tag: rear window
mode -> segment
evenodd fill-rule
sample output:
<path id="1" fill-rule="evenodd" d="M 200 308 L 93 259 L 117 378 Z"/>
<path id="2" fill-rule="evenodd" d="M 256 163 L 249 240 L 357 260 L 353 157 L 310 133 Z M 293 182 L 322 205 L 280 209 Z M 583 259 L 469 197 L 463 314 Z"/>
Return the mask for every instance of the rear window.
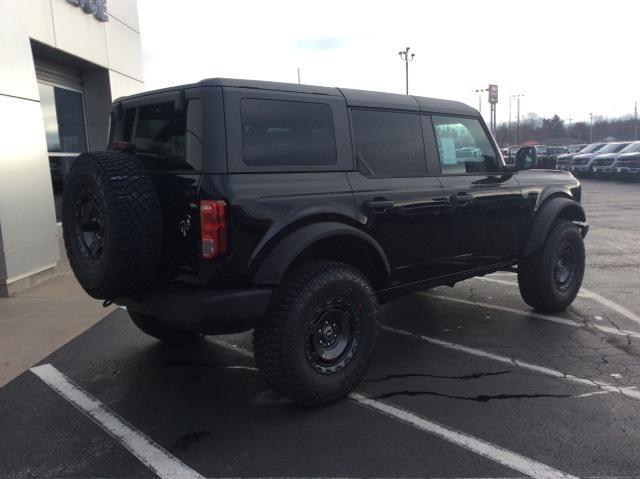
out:
<path id="1" fill-rule="evenodd" d="M 202 130 L 202 107 L 201 100 L 190 100 L 185 109 L 175 110 L 175 102 L 166 102 L 141 106 L 124 110 L 122 118 L 116 122 L 112 142 L 123 142 L 135 144 L 135 154 L 143 160 L 150 170 L 201 170 Z"/>
<path id="2" fill-rule="evenodd" d="M 326 104 L 290 101 L 255 99 L 242 99 L 241 106 L 242 150 L 244 164 L 252 166 L 330 165 L 337 163 L 336 144 L 332 114 L 330 106 Z"/>

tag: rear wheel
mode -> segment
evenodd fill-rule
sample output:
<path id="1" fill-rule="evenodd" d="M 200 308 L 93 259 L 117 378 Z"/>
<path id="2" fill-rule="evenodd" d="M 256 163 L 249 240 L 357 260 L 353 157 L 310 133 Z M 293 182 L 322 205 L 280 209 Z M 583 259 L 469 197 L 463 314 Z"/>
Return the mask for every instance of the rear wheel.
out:
<path id="1" fill-rule="evenodd" d="M 259 323 L 254 332 L 254 348 L 257 365 L 270 385 L 280 393 L 301 404 L 308 405 L 320 405 L 342 398 L 358 385 L 363 378 L 371 362 L 377 334 L 377 302 L 370 284 L 361 273 L 345 264 L 329 261 L 315 261 L 301 264 L 288 274 L 278 291 L 275 303 L 266 319 Z"/>
<path id="2" fill-rule="evenodd" d="M 163 323 L 155 317 L 146 315 L 132 311 L 128 311 L 133 322 L 140 330 L 148 335 L 157 339 L 167 344 L 177 346 L 187 344 L 201 339 L 204 335 L 197 333 L 180 330 Z"/>
<path id="3" fill-rule="evenodd" d="M 522 298 L 529 305 L 538 310 L 546 312 L 556 312 L 566 309 L 573 301 L 578 293 L 582 283 L 585 266 L 585 251 L 582 236 L 579 229 L 573 222 L 566 220 L 558 220 L 551 227 L 544 244 L 540 251 L 533 256 L 520 261 L 518 268 L 518 281 Z"/>

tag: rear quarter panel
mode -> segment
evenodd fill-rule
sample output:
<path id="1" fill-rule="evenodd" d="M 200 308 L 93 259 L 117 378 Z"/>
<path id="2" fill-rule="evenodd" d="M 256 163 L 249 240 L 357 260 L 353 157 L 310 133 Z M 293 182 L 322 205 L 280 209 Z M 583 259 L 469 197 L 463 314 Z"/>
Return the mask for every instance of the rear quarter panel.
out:
<path id="1" fill-rule="evenodd" d="M 211 264 L 203 264 L 200 280 L 208 284 L 240 285 L 248 283 L 259 262 L 280 238 L 300 226 L 324 219 L 356 225 L 353 195 L 345 172 L 314 172 L 310 173 L 296 173 L 204 175 L 202 181 L 201 197 L 222 197 L 229 203 L 229 239 L 230 255 L 224 260 Z"/>

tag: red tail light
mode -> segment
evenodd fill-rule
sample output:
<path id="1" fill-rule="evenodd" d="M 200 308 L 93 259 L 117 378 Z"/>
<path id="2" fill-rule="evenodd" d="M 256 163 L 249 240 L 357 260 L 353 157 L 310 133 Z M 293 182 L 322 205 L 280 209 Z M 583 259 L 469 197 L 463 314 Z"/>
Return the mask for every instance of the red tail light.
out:
<path id="1" fill-rule="evenodd" d="M 201 200 L 200 205 L 201 239 L 202 249 L 202 257 L 205 259 L 214 259 L 227 252 L 227 241 L 226 202 L 219 200 Z"/>

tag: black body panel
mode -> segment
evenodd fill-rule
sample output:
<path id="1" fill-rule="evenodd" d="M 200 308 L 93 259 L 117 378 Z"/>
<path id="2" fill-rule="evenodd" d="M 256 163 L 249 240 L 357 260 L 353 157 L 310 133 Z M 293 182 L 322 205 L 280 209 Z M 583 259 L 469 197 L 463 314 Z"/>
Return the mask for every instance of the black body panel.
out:
<path id="1" fill-rule="evenodd" d="M 184 327 L 209 332 L 245 330 L 266 313 L 272 292 L 297 260 L 320 258 L 346 262 L 361 270 L 373 284 L 381 302 L 414 291 L 455 282 L 515 265 L 520 257 L 536 252 L 552 221 L 559 215 L 582 223 L 585 235 L 587 227 L 580 203 L 580 184 L 569 172 L 536 170 L 514 172 L 505 165 L 478 111 L 458 102 L 376 92 L 229 79 L 213 79 L 190 85 L 137 95 L 116 101 L 111 122 L 123 117 L 123 111 L 136 105 L 173 101 L 178 112 L 195 100 L 202 101 L 202 171 L 154 171 L 154 178 L 162 200 L 165 234 L 163 253 L 166 259 L 157 289 L 142 297 L 117 300 L 121 303 L 173 323 L 190 321 L 176 312 L 185 307 L 197 320 Z M 321 105 L 330 117 L 335 152 L 331 160 L 304 165 L 304 158 L 285 164 L 252 164 L 246 160 L 246 140 L 250 135 L 276 138 L 271 148 L 289 148 L 293 132 L 277 126 L 261 129 L 244 123 L 242 108 L 244 99 L 276 101 L 301 105 Z M 399 112 L 420 117 L 420 139 L 425 171 L 402 177 L 384 177 L 362 170 L 354 138 L 352 112 L 356 110 Z M 498 172 L 442 175 L 431 115 L 478 119 L 496 155 Z M 228 252 L 215 260 L 201 259 L 199 204 L 202 199 L 223 200 L 227 205 Z M 314 126 L 307 134 L 325 134 Z"/>

